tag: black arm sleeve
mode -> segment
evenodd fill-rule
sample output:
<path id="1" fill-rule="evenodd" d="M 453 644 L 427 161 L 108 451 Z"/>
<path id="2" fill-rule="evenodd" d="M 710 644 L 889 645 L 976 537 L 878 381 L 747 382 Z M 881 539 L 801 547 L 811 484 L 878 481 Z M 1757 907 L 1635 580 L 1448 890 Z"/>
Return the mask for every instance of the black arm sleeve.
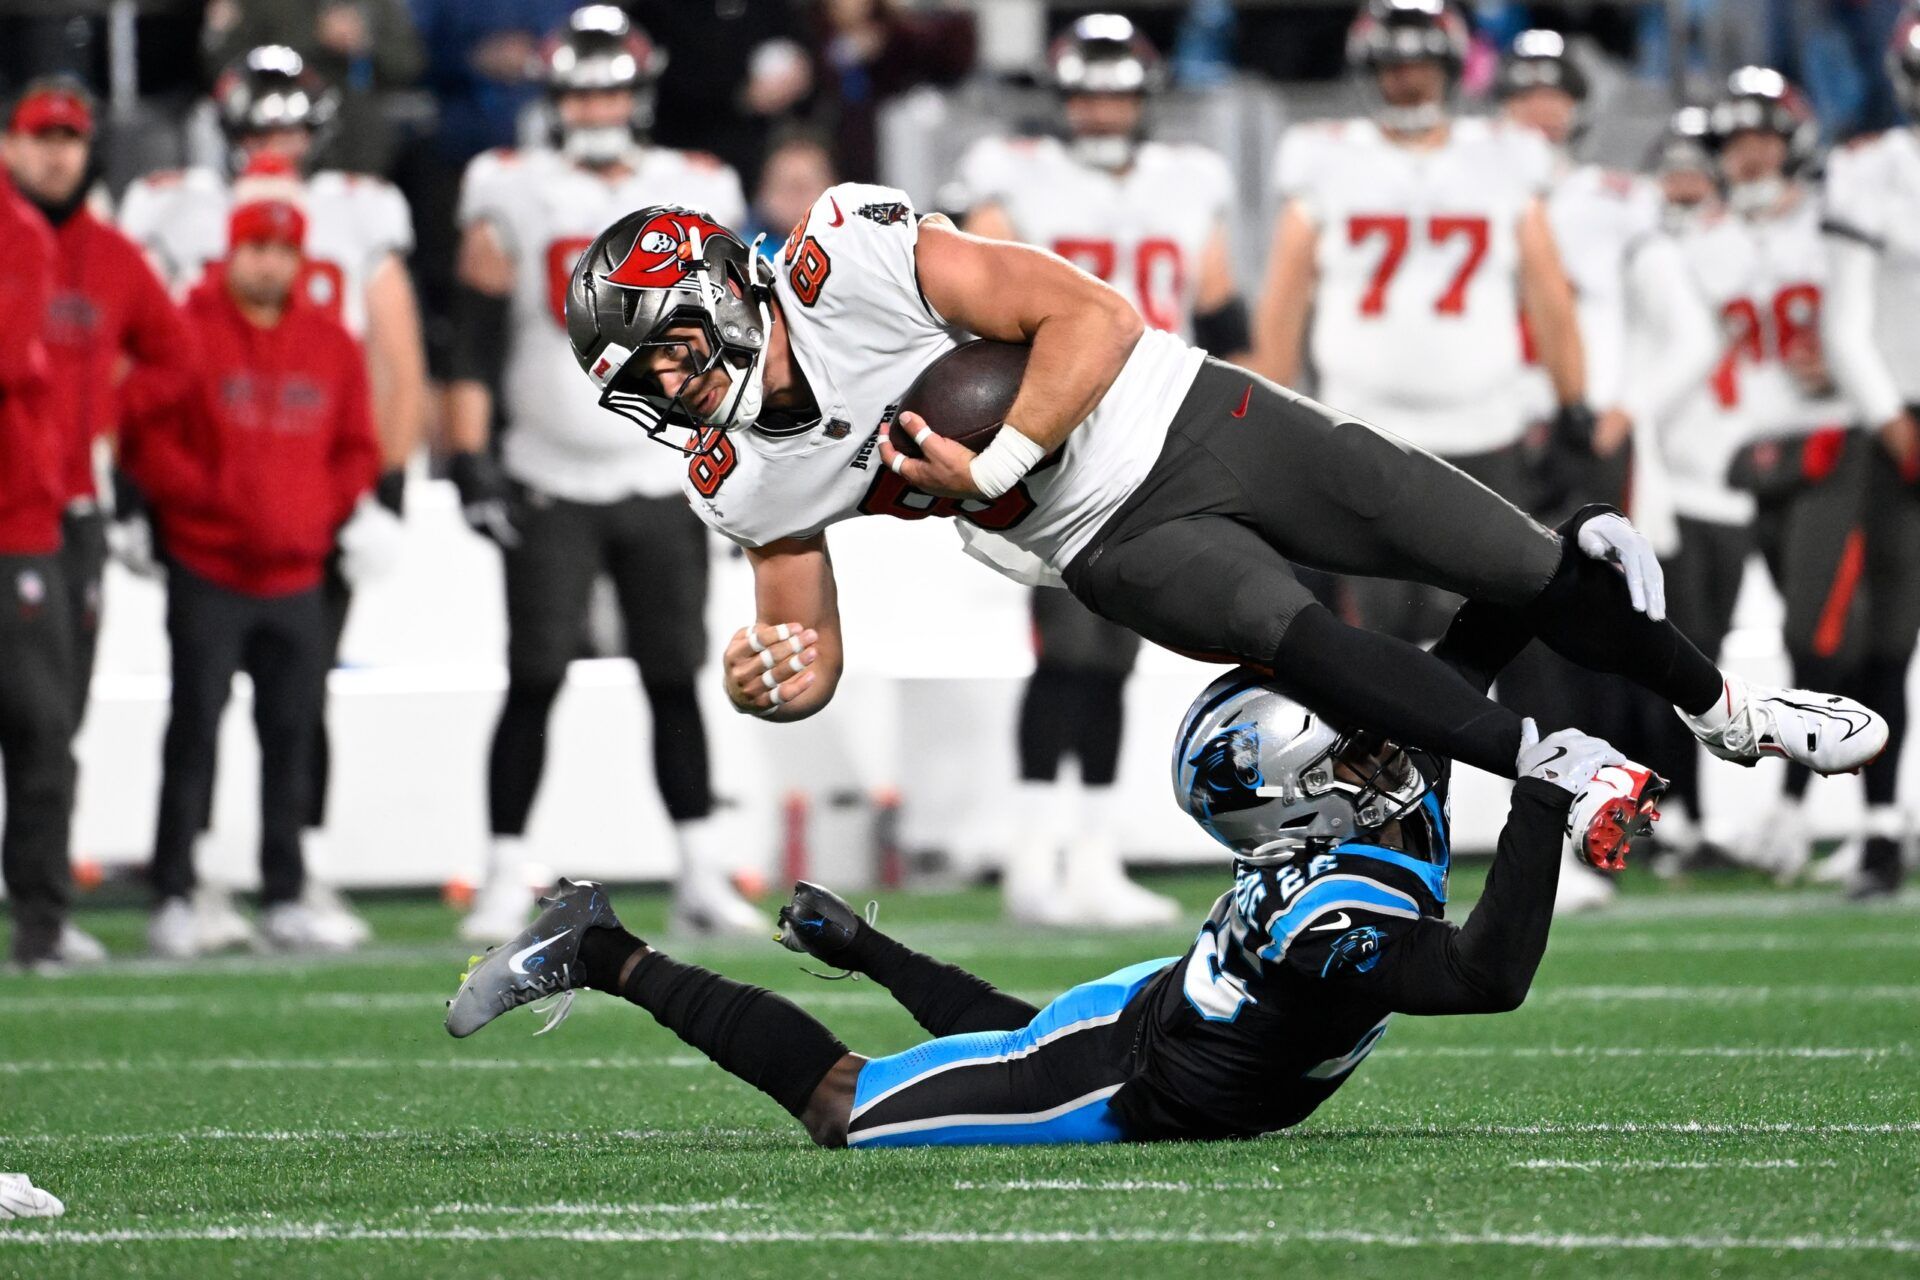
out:
<path id="1" fill-rule="evenodd" d="M 1193 315 L 1192 325 L 1195 344 L 1216 357 L 1225 358 L 1251 349 L 1252 341 L 1250 315 L 1245 299 L 1237 294 L 1215 310 Z"/>
<path id="2" fill-rule="evenodd" d="M 484 382 L 490 387 L 496 386 L 505 357 L 509 302 L 507 298 L 484 293 L 465 285 L 457 285 L 452 306 L 453 337 L 448 370 L 450 380 Z"/>
<path id="3" fill-rule="evenodd" d="M 1413 1014 L 1501 1013 L 1518 1007 L 1525 997 L 1546 947 L 1561 861 L 1560 852 L 1571 795 L 1560 788 L 1536 779 L 1523 779 L 1515 785 L 1509 814 L 1482 897 L 1460 928 L 1433 917 L 1420 918 L 1383 947 L 1380 962 L 1369 971 L 1342 978 L 1397 1012 Z"/>

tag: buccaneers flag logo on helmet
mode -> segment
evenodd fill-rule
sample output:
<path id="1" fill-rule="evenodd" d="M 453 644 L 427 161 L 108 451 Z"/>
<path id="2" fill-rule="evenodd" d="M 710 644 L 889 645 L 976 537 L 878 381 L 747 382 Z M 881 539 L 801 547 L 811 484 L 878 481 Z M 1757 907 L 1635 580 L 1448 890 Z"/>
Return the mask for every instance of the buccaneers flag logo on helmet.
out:
<path id="1" fill-rule="evenodd" d="M 729 235 L 726 229 L 697 214 L 674 212 L 656 215 L 636 235 L 628 252 L 621 262 L 603 277 L 608 283 L 637 288 L 667 288 L 678 284 L 685 277 L 708 237 Z M 702 247 L 696 247 L 695 232 Z"/>

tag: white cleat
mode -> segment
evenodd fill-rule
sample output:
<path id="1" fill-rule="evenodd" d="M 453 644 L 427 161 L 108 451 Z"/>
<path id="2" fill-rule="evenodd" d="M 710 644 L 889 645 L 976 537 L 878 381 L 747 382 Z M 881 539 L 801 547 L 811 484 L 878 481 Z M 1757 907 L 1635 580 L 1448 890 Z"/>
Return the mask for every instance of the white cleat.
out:
<path id="1" fill-rule="evenodd" d="M 1002 890 L 1003 912 L 1011 923 L 1042 928 L 1069 928 L 1094 924 L 1079 901 L 1068 890 L 1062 868 L 1062 850 L 1055 841 L 1035 838 L 1023 841 L 1009 854 L 1002 868 Z"/>
<path id="2" fill-rule="evenodd" d="M 211 954 L 234 948 L 257 948 L 260 944 L 259 936 L 253 926 L 235 907 L 230 893 L 223 886 L 203 885 L 194 893 L 193 908 L 196 954 Z"/>
<path id="3" fill-rule="evenodd" d="M 163 900 L 150 917 L 148 928 L 148 946 L 153 955 L 168 959 L 186 959 L 198 955 L 198 936 L 192 904 L 186 898 L 174 897 Z"/>
<path id="4" fill-rule="evenodd" d="M 69 922 L 64 924 L 56 945 L 56 956 L 61 964 L 73 966 L 91 966 L 105 963 L 109 956 L 104 945 L 96 938 Z"/>
<path id="5" fill-rule="evenodd" d="M 1565 850 L 1556 889 L 1553 913 L 1555 918 L 1602 909 L 1612 903 L 1618 893 L 1614 883 L 1576 858 L 1570 848 Z"/>
<path id="6" fill-rule="evenodd" d="M 371 940 L 372 930 L 363 917 L 354 911 L 344 896 L 330 886 L 309 879 L 300 902 L 314 915 L 327 922 L 326 928 L 331 932 L 350 939 L 350 946 L 357 947 Z"/>
<path id="7" fill-rule="evenodd" d="M 771 928 L 771 919 L 737 891 L 728 879 L 705 872 L 689 870 L 676 883 L 668 919 L 669 931 L 684 936 L 762 936 Z"/>
<path id="8" fill-rule="evenodd" d="M 264 909 L 261 915 L 261 933 L 268 945 L 279 951 L 308 954 L 342 954 L 353 950 L 357 943 L 350 921 L 317 913 L 300 901 L 278 903 Z"/>
<path id="9" fill-rule="evenodd" d="M 1149 928 L 1177 923 L 1182 917 L 1181 908 L 1175 899 L 1150 891 L 1129 878 L 1116 844 L 1101 837 L 1085 837 L 1067 848 L 1067 895 L 1076 914 L 1087 923 L 1113 928 Z"/>
<path id="10" fill-rule="evenodd" d="M 1751 831 L 1738 848 L 1728 851 L 1742 864 L 1770 875 L 1783 884 L 1791 882 L 1805 870 L 1812 860 L 1813 842 L 1800 802 L 1784 797 L 1767 811 L 1760 824 Z"/>
<path id="11" fill-rule="evenodd" d="M 1867 838 L 1856 835 L 1843 840 L 1833 851 L 1824 857 L 1804 864 L 1803 878 L 1807 884 L 1845 886 L 1852 883 L 1860 872 L 1864 859 Z"/>
<path id="12" fill-rule="evenodd" d="M 475 896 L 472 908 L 459 924 L 460 939 L 470 943 L 491 945 L 505 942 L 520 933 L 531 919 L 537 896 L 517 867 L 491 875 Z"/>
<path id="13" fill-rule="evenodd" d="M 0 1173 L 0 1221 L 42 1217 L 51 1218 L 63 1216 L 65 1210 L 64 1203 L 49 1192 L 33 1185 L 28 1175 L 19 1173 Z"/>
<path id="14" fill-rule="evenodd" d="M 1720 758 L 1749 766 L 1768 756 L 1794 761 L 1822 775 L 1856 771 L 1877 757 L 1888 743 L 1889 728 L 1885 718 L 1851 698 L 1806 690 L 1753 688 L 1737 677 L 1727 676 L 1720 702 L 1701 715 L 1681 717 L 1710 753 Z"/>

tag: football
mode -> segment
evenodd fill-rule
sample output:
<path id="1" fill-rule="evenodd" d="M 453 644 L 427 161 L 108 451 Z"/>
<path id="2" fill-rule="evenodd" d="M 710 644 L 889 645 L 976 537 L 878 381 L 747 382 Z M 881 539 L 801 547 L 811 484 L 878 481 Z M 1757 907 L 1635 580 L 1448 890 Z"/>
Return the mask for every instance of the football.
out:
<path id="1" fill-rule="evenodd" d="M 899 412 L 919 414 L 937 433 L 960 442 L 976 453 L 987 446 L 1003 423 L 1017 395 L 1030 353 L 1030 345 L 978 339 L 957 346 L 924 369 L 898 401 Z M 896 419 L 890 429 L 892 444 L 909 457 L 920 458 L 921 451 Z"/>

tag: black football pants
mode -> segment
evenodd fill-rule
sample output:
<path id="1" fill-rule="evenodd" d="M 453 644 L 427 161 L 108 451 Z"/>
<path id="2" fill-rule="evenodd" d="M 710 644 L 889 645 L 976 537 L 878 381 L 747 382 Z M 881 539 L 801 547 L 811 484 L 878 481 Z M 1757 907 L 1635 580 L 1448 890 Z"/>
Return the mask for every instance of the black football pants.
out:
<path id="1" fill-rule="evenodd" d="M 102 617 L 102 588 L 105 565 L 108 557 L 107 517 L 95 504 L 84 508 L 71 508 L 63 515 L 63 540 L 60 556 L 65 598 L 67 602 L 69 634 L 74 654 L 72 663 L 73 719 L 76 732 L 84 718 L 89 699 Z"/>
<path id="2" fill-rule="evenodd" d="M 40 959 L 53 951 L 68 910 L 70 893 L 69 840 L 75 776 L 73 761 L 72 651 L 65 592 L 58 555 L 0 556 L 0 684 L 0 776 L 5 784 L 5 825 L 0 840 L 0 867 L 9 895 L 14 926 L 11 951 L 16 960 Z"/>
<path id="3" fill-rule="evenodd" d="M 172 677 L 170 717 L 163 744 L 163 769 L 152 875 L 156 895 L 162 899 L 187 895 L 194 887 L 193 845 L 211 811 L 220 723 L 236 672 L 245 671 L 252 680 L 260 759 L 262 901 L 267 905 L 298 899 L 305 885 L 300 838 L 311 808 L 311 753 L 322 708 L 329 655 L 321 588 L 284 596 L 256 597 L 235 592 L 199 577 L 176 563 L 169 568 L 167 617 Z"/>

